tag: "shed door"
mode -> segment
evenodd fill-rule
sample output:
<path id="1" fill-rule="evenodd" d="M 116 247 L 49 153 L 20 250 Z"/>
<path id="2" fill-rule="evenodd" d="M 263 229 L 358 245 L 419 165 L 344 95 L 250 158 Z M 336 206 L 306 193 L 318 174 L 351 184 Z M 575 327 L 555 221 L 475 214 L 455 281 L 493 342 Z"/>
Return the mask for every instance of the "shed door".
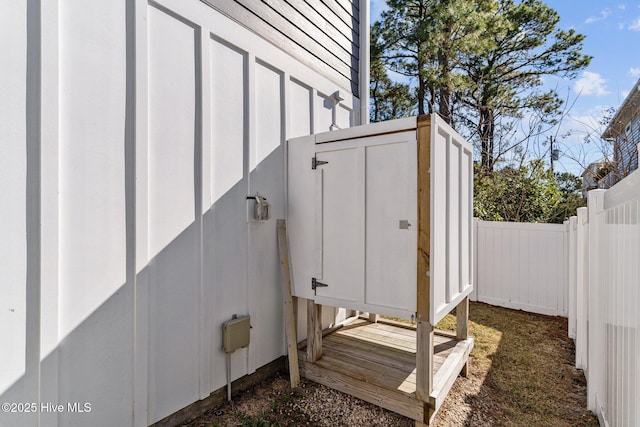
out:
<path id="1" fill-rule="evenodd" d="M 328 287 L 318 287 L 315 294 L 347 301 L 361 301 L 364 293 L 364 244 L 365 240 L 363 215 L 364 211 L 364 147 L 316 153 L 317 160 L 329 162 L 319 168 L 319 191 L 322 216 L 321 230 L 322 242 L 322 283 L 330 284 Z"/>
<path id="2" fill-rule="evenodd" d="M 317 212 L 321 212 L 321 265 L 322 277 L 319 281 L 329 286 L 316 288 L 316 300 L 320 303 L 409 318 L 415 310 L 417 227 L 416 176 L 416 148 L 415 131 L 410 131 L 320 144 L 316 144 L 316 160 L 329 162 L 317 166 L 316 177 Z"/>

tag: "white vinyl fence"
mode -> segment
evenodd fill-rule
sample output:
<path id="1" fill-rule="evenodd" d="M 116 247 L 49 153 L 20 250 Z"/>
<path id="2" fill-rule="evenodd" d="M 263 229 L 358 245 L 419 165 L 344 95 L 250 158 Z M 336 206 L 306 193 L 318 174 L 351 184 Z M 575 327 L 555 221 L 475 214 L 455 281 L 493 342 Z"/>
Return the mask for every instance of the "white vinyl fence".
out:
<path id="1" fill-rule="evenodd" d="M 637 311 L 640 304 L 639 276 L 640 272 L 640 173 L 636 172 L 608 190 L 594 190 L 589 192 L 588 207 L 580 209 L 577 217 L 572 217 L 569 224 L 571 244 L 569 248 L 570 307 L 575 307 L 575 311 L 570 310 L 569 331 L 574 333 L 576 338 L 576 366 L 585 369 L 588 386 L 588 407 L 597 414 L 602 426 L 640 426 L 640 338 L 638 334 L 640 327 L 640 316 Z"/>
<path id="2" fill-rule="evenodd" d="M 572 217 L 562 225 L 505 223 L 477 221 L 475 226 L 476 276 L 472 299 L 491 304 L 543 314 L 568 316 L 568 335 L 576 341 L 576 367 L 585 370 L 588 387 L 588 408 L 598 415 L 601 426 L 640 426 L 640 315 L 638 311 L 640 302 L 640 172 L 635 172 L 609 190 L 594 190 L 589 192 L 588 207 L 578 209 L 577 216 Z"/>
<path id="3" fill-rule="evenodd" d="M 472 299 L 494 305 L 548 315 L 568 316 L 568 293 L 565 248 L 568 244 L 565 224 L 543 224 L 476 221 L 476 258 L 477 262 L 475 286 Z"/>
<path id="4" fill-rule="evenodd" d="M 588 207 L 578 209 L 577 216 L 572 217 L 562 225 L 505 223 L 477 221 L 475 226 L 476 276 L 472 299 L 491 304 L 545 314 L 568 316 L 568 335 L 576 341 L 576 367 L 585 370 L 588 393 L 588 408 L 597 414 L 602 426 L 640 426 L 640 315 L 638 311 L 640 302 L 640 172 L 635 172 L 609 190 L 594 190 L 589 192 Z"/>

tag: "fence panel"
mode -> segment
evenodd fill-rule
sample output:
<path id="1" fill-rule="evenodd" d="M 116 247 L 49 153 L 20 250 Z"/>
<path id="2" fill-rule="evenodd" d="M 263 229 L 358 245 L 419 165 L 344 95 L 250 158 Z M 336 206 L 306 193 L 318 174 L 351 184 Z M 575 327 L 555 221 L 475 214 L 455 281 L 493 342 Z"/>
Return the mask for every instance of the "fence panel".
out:
<path id="1" fill-rule="evenodd" d="M 568 316 L 568 287 L 566 281 L 565 247 L 567 243 L 565 237 L 565 226 L 561 224 L 539 224 L 478 221 L 477 232 L 477 290 L 476 299 L 482 302 L 542 314 Z"/>
<path id="2" fill-rule="evenodd" d="M 588 317 L 588 369 L 588 407 L 597 412 L 602 425 L 617 426 L 640 425 L 640 408 L 637 404 L 640 394 L 640 339 L 638 335 L 640 320 L 637 310 L 640 300 L 639 282 L 640 266 L 640 174 L 634 173 L 608 191 L 593 191 L 589 193 L 589 238 Z"/>

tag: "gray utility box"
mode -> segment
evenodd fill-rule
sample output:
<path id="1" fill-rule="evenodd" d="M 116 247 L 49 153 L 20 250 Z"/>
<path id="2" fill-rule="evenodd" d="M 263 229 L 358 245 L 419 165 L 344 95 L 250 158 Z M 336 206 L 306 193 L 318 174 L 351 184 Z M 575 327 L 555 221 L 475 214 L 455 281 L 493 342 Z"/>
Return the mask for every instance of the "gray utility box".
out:
<path id="1" fill-rule="evenodd" d="M 250 316 L 244 316 L 246 317 L 235 318 L 223 323 L 223 350 L 227 353 L 231 353 L 238 349 L 243 348 L 248 346 L 250 341 Z"/>

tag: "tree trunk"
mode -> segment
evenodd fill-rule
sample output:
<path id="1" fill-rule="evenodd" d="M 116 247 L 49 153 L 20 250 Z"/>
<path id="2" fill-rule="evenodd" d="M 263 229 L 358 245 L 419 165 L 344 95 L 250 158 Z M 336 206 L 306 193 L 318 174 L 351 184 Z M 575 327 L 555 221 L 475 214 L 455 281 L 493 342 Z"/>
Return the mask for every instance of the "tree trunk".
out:
<path id="1" fill-rule="evenodd" d="M 418 42 L 417 49 L 417 63 L 418 85 L 417 95 L 418 99 L 418 114 L 421 115 L 425 114 L 425 107 L 426 83 L 422 75 L 422 71 L 425 65 L 423 59 L 421 55 L 422 50 L 421 49 L 422 42 Z M 422 1 L 418 1 L 418 16 L 421 20 L 425 15 L 425 5 Z"/>
<path id="2" fill-rule="evenodd" d="M 450 70 L 449 69 L 448 58 L 446 54 L 441 54 L 439 57 L 441 72 L 441 84 L 439 89 L 438 110 L 441 117 L 450 125 L 452 124 L 452 119 L 450 102 L 451 94 L 450 86 L 448 82 Z"/>
<path id="3" fill-rule="evenodd" d="M 425 105 L 426 88 L 425 90 L 426 84 L 423 77 L 419 77 L 418 80 L 418 89 L 417 93 L 418 101 L 418 114 L 420 115 L 425 114 Z M 420 61 L 419 63 L 419 69 L 423 66 Z"/>
<path id="4" fill-rule="evenodd" d="M 453 24 L 448 17 L 443 24 L 441 44 L 439 42 L 437 58 L 439 74 L 438 79 L 440 83 L 439 87 L 438 110 L 441 117 L 450 125 L 452 124 L 452 118 L 450 101 L 451 97 L 450 72 L 451 74 L 449 57 L 451 41 L 451 33 Z M 441 7 L 445 9 L 449 6 L 449 0 L 441 0 Z"/>
<path id="5" fill-rule="evenodd" d="M 481 168 L 483 172 L 488 174 L 492 172 L 493 170 L 495 160 L 494 157 L 494 135 L 495 119 L 493 115 L 493 110 L 483 105 L 480 109 L 480 124 L 479 129 L 481 144 Z"/>
<path id="6" fill-rule="evenodd" d="M 374 109 L 373 114 L 373 120 L 374 122 L 378 122 L 380 120 L 379 115 L 379 99 L 378 88 L 379 82 L 376 80 L 374 87 L 371 94 Z"/>

